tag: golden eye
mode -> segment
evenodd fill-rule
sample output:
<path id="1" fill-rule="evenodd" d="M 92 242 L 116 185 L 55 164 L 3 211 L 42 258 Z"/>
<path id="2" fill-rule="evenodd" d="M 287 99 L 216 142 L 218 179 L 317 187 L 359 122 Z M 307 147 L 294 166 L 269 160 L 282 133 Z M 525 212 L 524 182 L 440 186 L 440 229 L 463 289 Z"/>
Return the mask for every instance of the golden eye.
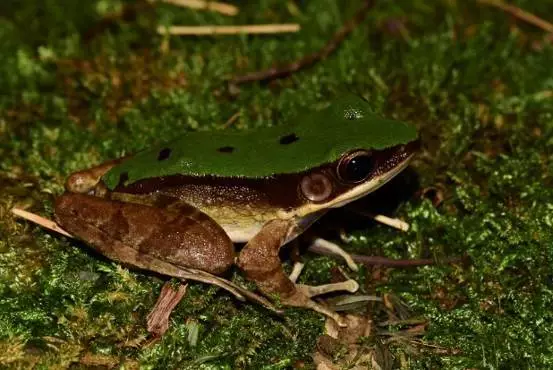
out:
<path id="1" fill-rule="evenodd" d="M 313 173 L 303 177 L 300 183 L 300 188 L 303 195 L 309 200 L 315 202 L 321 202 L 327 199 L 332 193 L 333 188 L 331 180 L 325 175 L 321 173 Z"/>
<path id="2" fill-rule="evenodd" d="M 337 167 L 337 173 L 340 180 L 347 183 L 358 183 L 366 180 L 373 171 L 374 165 L 371 153 L 367 151 L 357 151 L 352 153 L 347 154 L 342 158 Z"/>

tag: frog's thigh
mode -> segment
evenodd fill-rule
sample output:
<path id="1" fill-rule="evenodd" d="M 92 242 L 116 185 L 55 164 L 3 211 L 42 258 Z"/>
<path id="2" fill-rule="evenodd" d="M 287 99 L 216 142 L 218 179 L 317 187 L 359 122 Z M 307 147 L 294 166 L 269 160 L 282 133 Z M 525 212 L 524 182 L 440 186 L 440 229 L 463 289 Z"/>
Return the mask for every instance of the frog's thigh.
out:
<path id="1" fill-rule="evenodd" d="M 185 267 L 194 268 L 216 274 L 222 273 L 234 263 L 234 251 L 232 241 L 220 226 L 206 214 L 191 206 L 180 206 L 178 210 L 171 210 L 144 205 L 104 199 L 83 194 L 65 193 L 56 201 L 56 219 L 66 230 L 101 250 L 108 248 L 110 243 L 118 242 L 136 250 L 142 255 Z M 98 237 L 91 238 L 91 234 Z M 118 251 L 111 251 L 112 255 Z"/>

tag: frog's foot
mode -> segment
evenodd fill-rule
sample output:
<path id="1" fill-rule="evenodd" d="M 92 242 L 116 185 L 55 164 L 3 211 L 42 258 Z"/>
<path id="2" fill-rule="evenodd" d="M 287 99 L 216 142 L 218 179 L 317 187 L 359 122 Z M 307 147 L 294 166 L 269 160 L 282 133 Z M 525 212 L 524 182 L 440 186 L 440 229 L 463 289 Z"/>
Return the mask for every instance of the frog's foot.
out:
<path id="1" fill-rule="evenodd" d="M 346 324 L 342 317 L 336 312 L 320 304 L 309 298 L 301 285 L 298 285 L 295 293 L 290 296 L 285 298 L 281 297 L 281 303 L 286 306 L 306 308 L 311 309 L 328 317 L 334 320 L 338 325 L 342 327 L 346 326 Z"/>
<path id="2" fill-rule="evenodd" d="M 308 297 L 312 297 L 329 293 L 334 292 L 342 291 L 346 291 L 350 293 L 354 293 L 359 289 L 359 285 L 354 279 L 350 279 L 345 281 L 336 283 L 327 284 L 316 286 L 312 286 L 300 284 L 296 284 L 296 288 L 303 291 Z"/>
<path id="3" fill-rule="evenodd" d="M 312 297 L 332 292 L 341 291 L 346 291 L 352 293 L 356 292 L 359 288 L 359 284 L 353 279 L 349 279 L 349 280 L 337 283 L 328 284 L 317 286 L 312 286 L 300 284 L 296 284 L 296 287 L 302 287 L 305 293 L 308 297 Z M 291 282 L 296 283 L 297 279 L 303 270 L 304 264 L 300 262 L 296 262 L 293 267 L 293 272 L 288 276 Z"/>
<path id="4" fill-rule="evenodd" d="M 312 309 L 333 319 L 342 327 L 343 321 L 340 315 L 333 311 L 321 305 L 314 302 L 311 298 L 316 296 L 338 291 L 346 291 L 352 293 L 356 292 L 359 287 L 358 283 L 354 280 L 350 279 L 342 282 L 317 286 L 312 286 L 300 284 L 295 284 L 296 289 L 296 293 L 282 300 L 282 303 L 291 306 L 303 307 Z M 296 282 L 304 266 L 304 264 L 300 262 L 296 262 L 293 267 L 292 273 L 289 275 L 289 279 L 294 283 Z"/>
<path id="5" fill-rule="evenodd" d="M 318 303 L 311 299 L 313 297 L 319 295 L 337 291 L 347 291 L 351 293 L 355 292 L 359 287 L 358 283 L 353 280 L 348 280 L 343 282 L 318 286 L 311 286 L 299 284 L 295 284 L 295 291 L 292 295 L 285 297 L 281 297 L 281 303 L 288 306 L 306 308 L 311 309 L 333 319 L 339 326 L 344 327 L 346 324 L 342 317 L 336 312 Z"/>
<path id="6" fill-rule="evenodd" d="M 279 249 L 289 234 L 293 232 L 295 225 L 291 220 L 273 220 L 265 224 L 260 232 L 250 240 L 241 252 L 238 261 L 238 265 L 246 274 L 249 279 L 255 281 L 259 289 L 267 296 L 279 295 L 281 304 L 289 306 L 309 308 L 332 318 L 341 326 L 345 325 L 341 317 L 335 312 L 312 300 L 312 297 L 330 292 L 341 291 L 355 292 L 358 288 L 358 284 L 352 280 L 344 282 L 319 286 L 309 286 L 294 283 L 301 271 L 301 264 L 295 266 L 290 279 L 284 272 L 278 255 Z"/>

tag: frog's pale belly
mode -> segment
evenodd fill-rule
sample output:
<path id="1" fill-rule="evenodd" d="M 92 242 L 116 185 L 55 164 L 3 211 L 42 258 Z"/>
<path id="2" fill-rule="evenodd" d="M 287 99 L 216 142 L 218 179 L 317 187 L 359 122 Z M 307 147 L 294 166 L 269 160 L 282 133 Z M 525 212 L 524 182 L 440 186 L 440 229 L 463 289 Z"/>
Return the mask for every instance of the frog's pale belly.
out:
<path id="1" fill-rule="evenodd" d="M 222 227 L 229 236 L 233 242 L 238 243 L 247 242 L 257 234 L 266 222 L 277 217 L 277 212 L 273 209 L 267 209 L 262 211 L 258 209 L 254 210 L 247 207 L 241 209 L 232 207 L 203 207 L 200 205 L 195 205 L 213 219 Z"/>
<path id="2" fill-rule="evenodd" d="M 258 233 L 261 229 L 264 224 L 263 222 L 256 222 L 246 226 L 238 225 L 231 223 L 221 225 L 227 234 L 231 239 L 235 243 L 246 243 Z"/>
<path id="3" fill-rule="evenodd" d="M 201 210 L 215 220 L 225 231 L 234 243 L 242 243 L 247 242 L 257 234 L 268 221 L 282 218 L 282 213 L 277 209 L 268 209 L 263 212 L 248 212 L 248 210 L 241 210 L 239 213 L 232 208 L 225 209 L 218 208 L 216 209 L 203 209 Z M 294 217 L 296 226 L 295 231 L 290 234 L 286 242 L 288 242 L 292 240 L 308 228 L 314 222 L 324 214 L 326 210 L 310 214 L 301 218 Z"/>

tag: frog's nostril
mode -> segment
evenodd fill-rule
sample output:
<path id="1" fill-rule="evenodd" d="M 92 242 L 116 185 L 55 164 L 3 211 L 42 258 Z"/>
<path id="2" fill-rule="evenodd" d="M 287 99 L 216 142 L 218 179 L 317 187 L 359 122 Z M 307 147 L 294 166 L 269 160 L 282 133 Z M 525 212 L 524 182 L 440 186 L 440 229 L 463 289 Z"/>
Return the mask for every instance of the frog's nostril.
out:
<path id="1" fill-rule="evenodd" d="M 421 145 L 420 139 L 418 139 L 401 146 L 400 150 L 404 153 L 409 154 L 411 154 L 418 151 L 420 149 Z"/>

